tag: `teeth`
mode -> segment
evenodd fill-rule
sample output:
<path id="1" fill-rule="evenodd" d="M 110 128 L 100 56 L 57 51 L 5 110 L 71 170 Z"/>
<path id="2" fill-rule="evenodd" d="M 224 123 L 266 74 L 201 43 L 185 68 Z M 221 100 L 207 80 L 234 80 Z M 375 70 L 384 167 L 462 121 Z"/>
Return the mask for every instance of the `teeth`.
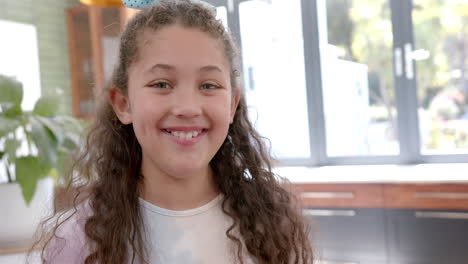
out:
<path id="1" fill-rule="evenodd" d="M 184 132 L 178 131 L 167 131 L 171 133 L 171 134 L 182 139 L 183 139 L 187 140 L 197 136 L 201 133 L 201 130 L 199 131 Z"/>

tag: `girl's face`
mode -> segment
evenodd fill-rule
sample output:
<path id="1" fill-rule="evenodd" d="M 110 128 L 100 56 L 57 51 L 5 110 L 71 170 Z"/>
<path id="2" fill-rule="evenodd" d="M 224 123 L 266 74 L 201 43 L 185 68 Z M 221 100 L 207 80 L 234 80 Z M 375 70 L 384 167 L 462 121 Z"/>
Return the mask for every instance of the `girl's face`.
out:
<path id="1" fill-rule="evenodd" d="M 229 126 L 232 122 L 239 99 L 239 90 L 233 92 L 230 83 L 230 66 L 222 51 L 221 43 L 209 35 L 197 29 L 185 28 L 179 25 L 171 25 L 157 31 L 147 30 L 139 36 L 138 59 L 129 69 L 128 88 L 128 95 L 126 96 L 117 91 L 111 98 L 112 103 L 121 122 L 125 124 L 132 123 L 135 134 L 142 148 L 143 160 L 142 167 L 143 173 L 162 173 L 173 177 L 182 178 L 199 173 L 205 173 L 209 168 L 209 163 L 226 138 Z"/>

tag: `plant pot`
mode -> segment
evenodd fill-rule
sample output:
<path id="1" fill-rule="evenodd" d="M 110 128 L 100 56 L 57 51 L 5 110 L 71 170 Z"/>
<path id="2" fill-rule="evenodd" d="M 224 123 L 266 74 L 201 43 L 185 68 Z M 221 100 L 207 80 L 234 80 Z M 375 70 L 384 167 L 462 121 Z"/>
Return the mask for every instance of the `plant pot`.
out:
<path id="1" fill-rule="evenodd" d="M 52 178 L 48 177 L 38 181 L 36 190 L 33 198 L 28 207 L 25 202 L 20 187 L 18 183 L 4 183 L 0 184 L 0 210 L 1 214 L 0 221 L 0 249 L 11 249 L 26 248 L 30 246 L 35 232 L 38 225 L 45 216 L 52 211 L 53 197 L 53 182 Z"/>

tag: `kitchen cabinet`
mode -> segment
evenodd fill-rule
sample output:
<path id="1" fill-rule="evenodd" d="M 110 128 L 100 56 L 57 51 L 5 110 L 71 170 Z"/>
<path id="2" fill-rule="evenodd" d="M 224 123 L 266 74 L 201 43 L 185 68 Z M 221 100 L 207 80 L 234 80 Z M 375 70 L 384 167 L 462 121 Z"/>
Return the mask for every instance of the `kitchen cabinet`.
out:
<path id="1" fill-rule="evenodd" d="M 424 264 L 429 263 L 460 264 L 468 264 L 468 211 L 434 210 L 387 210 L 386 215 L 387 220 L 389 260 L 389 264 Z"/>
<path id="2" fill-rule="evenodd" d="M 322 208 L 318 209 L 304 209 L 303 212 L 311 221 L 313 230 L 312 240 L 317 255 L 321 260 L 333 263 L 379 263 L 386 264 L 387 255 L 386 257 L 384 210 L 380 209 L 344 208 L 337 209 L 331 208 Z"/>
<path id="3" fill-rule="evenodd" d="M 372 184 L 300 184 L 295 184 L 295 190 L 303 205 L 303 213 L 310 220 L 313 230 L 311 239 L 320 263 L 329 264 L 361 264 L 365 263 L 408 264 L 468 264 L 468 184 L 459 183 L 453 184 L 445 184 L 441 183 L 433 184 L 406 184 L 402 183 L 384 184 L 380 183 Z"/>

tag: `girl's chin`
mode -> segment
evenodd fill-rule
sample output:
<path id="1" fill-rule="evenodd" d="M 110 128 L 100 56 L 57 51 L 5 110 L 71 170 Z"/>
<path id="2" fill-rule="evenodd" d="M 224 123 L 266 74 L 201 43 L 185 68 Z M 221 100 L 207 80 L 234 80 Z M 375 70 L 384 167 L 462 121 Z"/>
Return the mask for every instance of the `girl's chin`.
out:
<path id="1" fill-rule="evenodd" d="M 176 169 L 169 170 L 171 176 L 182 180 L 183 179 L 194 177 L 206 174 L 208 173 L 210 169 L 206 166 L 198 167 L 189 166 L 191 167 L 179 166 L 176 166 Z"/>

